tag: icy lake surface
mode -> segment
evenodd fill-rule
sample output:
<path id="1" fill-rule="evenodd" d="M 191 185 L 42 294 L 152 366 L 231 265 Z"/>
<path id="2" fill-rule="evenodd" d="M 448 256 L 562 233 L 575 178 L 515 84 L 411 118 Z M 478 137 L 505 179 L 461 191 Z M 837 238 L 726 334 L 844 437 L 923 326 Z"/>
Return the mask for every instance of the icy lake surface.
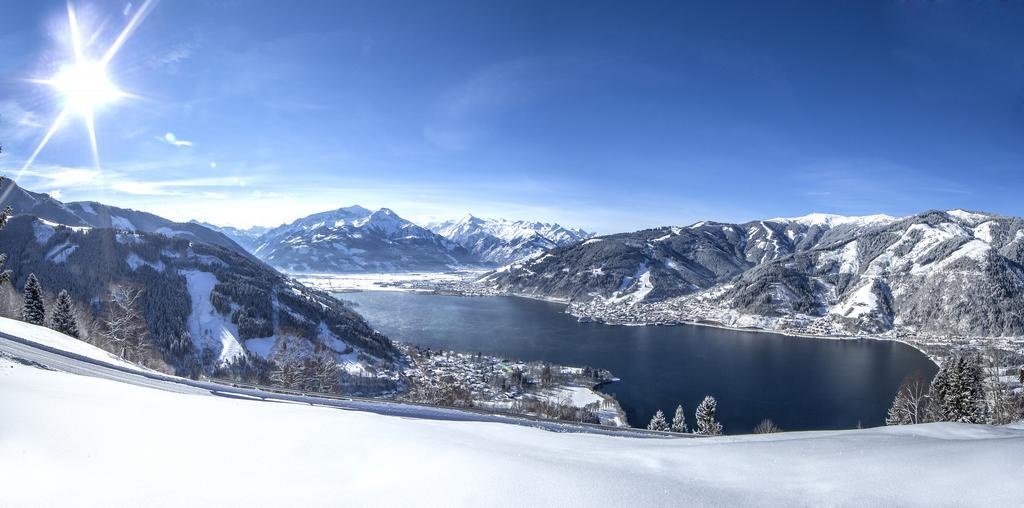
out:
<path id="1" fill-rule="evenodd" d="M 785 430 L 839 429 L 881 425 L 902 378 L 919 371 L 929 381 L 937 369 L 921 352 L 904 344 L 892 341 L 811 339 L 697 326 L 637 327 L 582 323 L 563 313 L 564 305 L 513 297 L 464 297 L 376 291 L 335 295 L 358 304 L 358 311 L 375 327 L 394 339 L 430 347 L 499 355 L 528 360 L 544 360 L 567 365 L 587 365 L 609 369 L 622 380 L 602 388 L 618 398 L 632 426 L 644 426 L 656 409 L 662 408 L 670 418 L 677 404 L 684 406 L 691 427 L 695 407 L 706 393 L 718 398 L 718 413 L 727 433 L 748 433 L 761 419 L 769 417 Z"/>

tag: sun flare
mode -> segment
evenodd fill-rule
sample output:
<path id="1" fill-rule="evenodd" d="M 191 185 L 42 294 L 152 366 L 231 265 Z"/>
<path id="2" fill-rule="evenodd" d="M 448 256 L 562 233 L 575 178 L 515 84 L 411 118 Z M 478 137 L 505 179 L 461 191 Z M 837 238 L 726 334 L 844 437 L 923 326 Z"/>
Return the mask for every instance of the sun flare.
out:
<path id="1" fill-rule="evenodd" d="M 105 105 L 111 104 L 120 98 L 133 96 L 119 89 L 110 78 L 107 65 L 115 55 L 152 6 L 152 0 L 146 0 L 134 13 L 127 24 L 101 58 L 95 60 L 87 57 L 75 10 L 69 2 L 67 10 L 70 42 L 74 53 L 74 60 L 66 64 L 50 79 L 36 79 L 31 81 L 52 87 L 63 99 L 63 106 L 51 125 L 34 151 L 24 163 L 21 172 L 26 171 L 72 112 L 78 114 L 84 122 L 89 138 L 94 164 L 99 168 L 99 153 L 94 118 L 96 110 Z"/>
<path id="2" fill-rule="evenodd" d="M 82 61 L 66 67 L 50 80 L 50 84 L 64 96 L 67 106 L 78 112 L 88 114 L 103 105 L 117 100 L 122 94 L 115 84 L 110 80 L 103 66 L 96 62 Z"/>

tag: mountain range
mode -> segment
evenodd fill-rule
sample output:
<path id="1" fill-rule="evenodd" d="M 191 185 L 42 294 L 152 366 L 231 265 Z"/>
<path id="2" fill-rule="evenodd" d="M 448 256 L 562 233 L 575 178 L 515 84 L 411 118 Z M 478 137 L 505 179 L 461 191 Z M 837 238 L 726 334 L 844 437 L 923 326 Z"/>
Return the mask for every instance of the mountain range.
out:
<path id="1" fill-rule="evenodd" d="M 855 217 L 822 214 L 731 223 L 709 221 L 601 236 L 548 223 L 484 219 L 468 215 L 459 220 L 418 226 L 386 208 L 372 210 L 355 206 L 314 214 L 275 228 L 242 230 L 195 223 L 177 223 L 151 214 L 89 202 L 67 203 L 21 189 L 9 182 L 8 202 L 19 212 L 42 219 L 30 227 L 35 242 L 27 242 L 24 225 L 16 244 L 3 243 L 16 261 L 25 249 L 56 265 L 66 263 L 85 262 L 101 252 L 84 248 L 88 230 L 110 230 L 117 245 L 160 244 L 177 239 L 219 249 L 211 266 L 221 272 L 245 271 L 284 288 L 284 278 L 258 260 L 290 272 L 373 272 L 440 271 L 458 268 L 500 266 L 478 281 L 492 291 L 567 301 L 577 316 L 620 322 L 691 320 L 774 329 L 844 333 L 906 333 L 1004 337 L 1024 335 L 1024 219 L 963 210 L 929 211 L 905 217 L 878 215 Z M 104 267 L 99 277 L 127 276 L 143 267 L 178 266 L 176 271 L 198 269 L 195 248 L 181 261 L 149 248 L 147 256 L 118 246 L 119 268 Z M 79 242 L 65 245 L 48 227 Z M 272 315 L 259 303 L 261 319 Z M 355 315 L 355 329 L 366 327 Z M 90 269 L 80 264 L 73 273 Z M 228 261 L 228 254 L 245 262 Z M 94 298 L 85 291 L 75 296 Z"/>
<path id="2" fill-rule="evenodd" d="M 850 333 L 904 332 L 922 334 L 956 334 L 991 337 L 1024 335 L 1024 219 L 986 213 L 951 210 L 930 211 L 907 217 L 874 216 L 852 217 L 818 214 L 790 219 L 759 220 L 740 224 L 700 222 L 687 227 L 666 227 L 593 238 L 580 243 L 554 249 L 543 256 L 505 267 L 485 276 L 481 282 L 499 291 L 569 301 L 581 313 L 593 312 L 595 317 L 629 314 L 643 322 L 645 310 L 688 315 L 732 326 L 754 326 L 778 329 L 809 326 Z"/>
<path id="3" fill-rule="evenodd" d="M 221 233 L 269 264 L 285 271 L 297 273 L 333 273 L 443 271 L 465 268 L 491 268 L 542 254 L 550 249 L 571 244 L 590 237 L 591 233 L 554 224 L 538 222 L 484 219 L 468 215 L 461 220 L 430 224 L 423 227 L 401 217 L 389 208 L 370 210 L 357 205 L 314 214 L 271 229 L 260 228 L 242 229 L 193 222 Z"/>
<path id="4" fill-rule="evenodd" d="M 482 263 L 501 266 L 517 261 L 536 257 L 551 249 L 572 244 L 588 238 L 593 235 L 580 229 L 570 229 L 557 224 L 500 219 L 484 219 L 468 214 L 459 220 L 441 222 L 426 225 L 430 230 L 464 247 Z"/>

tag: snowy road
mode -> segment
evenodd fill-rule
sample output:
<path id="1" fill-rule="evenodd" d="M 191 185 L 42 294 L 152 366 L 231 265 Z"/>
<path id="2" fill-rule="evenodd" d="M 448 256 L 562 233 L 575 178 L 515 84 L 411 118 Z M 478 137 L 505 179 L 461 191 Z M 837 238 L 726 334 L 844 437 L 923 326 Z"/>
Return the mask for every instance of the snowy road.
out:
<path id="1" fill-rule="evenodd" d="M 558 432 L 568 432 L 648 438 L 669 438 L 675 436 L 638 429 L 568 423 L 489 413 L 482 411 L 446 408 L 351 397 L 334 397 L 328 398 L 269 391 L 169 376 L 161 373 L 118 365 L 52 347 L 0 331 L 0 351 L 15 359 L 34 363 L 58 371 L 116 381 L 138 386 L 179 393 L 232 397 L 273 402 L 298 403 L 410 418 L 450 421 L 470 421 L 514 424 Z"/>

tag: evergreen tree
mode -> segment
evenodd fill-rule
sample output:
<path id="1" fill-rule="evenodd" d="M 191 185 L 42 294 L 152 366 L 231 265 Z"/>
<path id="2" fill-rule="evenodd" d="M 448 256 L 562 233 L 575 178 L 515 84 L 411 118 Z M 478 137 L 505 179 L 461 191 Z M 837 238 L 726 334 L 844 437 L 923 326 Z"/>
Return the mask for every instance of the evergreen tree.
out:
<path id="1" fill-rule="evenodd" d="M 667 422 L 663 412 L 659 409 L 652 418 L 650 422 L 647 427 L 649 430 L 666 431 L 670 430 L 669 424 Z"/>
<path id="2" fill-rule="evenodd" d="M 947 391 L 948 421 L 967 423 L 985 423 L 985 398 L 983 380 L 983 374 L 980 363 L 980 358 L 975 354 L 958 356 L 954 365 L 949 389 Z"/>
<path id="3" fill-rule="evenodd" d="M 930 384 L 929 391 L 930 404 L 929 405 L 928 417 L 929 421 L 949 421 L 950 408 L 947 402 L 950 386 L 952 368 L 956 361 L 956 357 L 952 356 L 944 362 Z"/>
<path id="4" fill-rule="evenodd" d="M 912 416 L 909 409 L 910 404 L 903 390 L 899 389 L 889 410 L 885 421 L 886 425 L 907 425 L 912 423 Z"/>
<path id="5" fill-rule="evenodd" d="M 24 302 L 22 314 L 22 320 L 29 323 L 44 326 L 46 322 L 45 315 L 45 310 L 41 286 L 34 274 L 30 274 L 27 279 L 23 294 Z"/>
<path id="6" fill-rule="evenodd" d="M 685 421 L 685 414 L 682 406 L 678 405 L 675 412 L 671 425 L 670 430 L 674 432 L 684 433 L 687 432 L 687 427 Z"/>
<path id="7" fill-rule="evenodd" d="M 695 433 L 700 435 L 713 436 L 721 435 L 723 431 L 722 425 L 716 419 L 717 401 L 711 396 L 706 396 L 699 405 L 696 411 L 696 428 Z"/>
<path id="8" fill-rule="evenodd" d="M 72 301 L 66 289 L 62 290 L 58 295 L 51 318 L 51 322 L 50 327 L 55 330 L 64 334 L 75 338 L 79 338 L 79 329 L 73 313 Z"/>

